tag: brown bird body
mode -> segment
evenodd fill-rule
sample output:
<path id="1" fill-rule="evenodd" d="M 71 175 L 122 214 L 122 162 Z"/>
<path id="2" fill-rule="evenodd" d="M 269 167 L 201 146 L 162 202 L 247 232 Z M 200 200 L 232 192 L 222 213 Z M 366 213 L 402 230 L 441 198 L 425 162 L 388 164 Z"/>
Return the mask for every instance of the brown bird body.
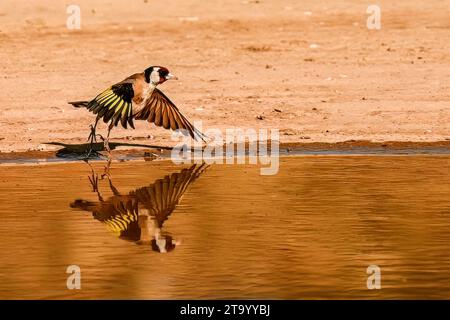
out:
<path id="1" fill-rule="evenodd" d="M 197 140 L 199 138 L 204 140 L 204 135 L 189 122 L 171 100 L 157 88 L 158 85 L 170 79 L 176 79 L 176 77 L 169 73 L 167 68 L 157 66 L 153 66 L 146 69 L 144 72 L 131 75 L 122 81 L 110 87 L 98 95 L 92 101 L 86 101 L 68 102 L 76 107 L 85 107 L 90 111 L 97 115 L 90 137 L 91 143 L 95 141 L 95 131 L 97 124 L 100 119 L 109 124 L 107 141 L 109 138 L 109 134 L 112 128 L 120 123 L 125 128 L 129 126 L 134 128 L 133 120 L 144 120 L 166 129 L 179 130 L 184 134 L 188 135 Z"/>

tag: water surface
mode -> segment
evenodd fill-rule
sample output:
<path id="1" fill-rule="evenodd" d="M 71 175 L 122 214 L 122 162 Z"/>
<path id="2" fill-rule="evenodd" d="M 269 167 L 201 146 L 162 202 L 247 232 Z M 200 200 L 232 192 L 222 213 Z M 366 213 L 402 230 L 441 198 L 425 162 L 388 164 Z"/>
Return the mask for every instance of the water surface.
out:
<path id="1" fill-rule="evenodd" d="M 40 165 L 0 166 L 0 299 L 31 298 L 144 298 L 284 298 L 288 299 L 345 298 L 450 298 L 450 157 L 426 155 L 408 156 L 366 156 L 309 156 L 280 158 L 280 173 L 273 176 L 260 176 L 258 167 L 250 165 L 215 165 L 208 167 L 177 166 L 168 161 L 113 163 L 111 185 L 107 179 L 97 180 L 98 193 L 93 187 L 90 167 L 83 163 L 71 163 Z M 81 269 L 81 290 L 68 290 L 66 286 L 66 267 L 77 264 Z M 381 268 L 381 290 L 368 290 L 366 268 L 373 263 Z M 95 172 L 101 173 L 102 163 L 93 163 Z"/>

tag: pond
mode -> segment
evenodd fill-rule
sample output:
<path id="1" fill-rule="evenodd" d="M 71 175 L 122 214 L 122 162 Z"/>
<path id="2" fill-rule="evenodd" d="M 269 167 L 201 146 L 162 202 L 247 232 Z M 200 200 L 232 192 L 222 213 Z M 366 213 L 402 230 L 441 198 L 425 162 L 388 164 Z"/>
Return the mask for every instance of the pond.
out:
<path id="1" fill-rule="evenodd" d="M 32 298 L 77 299 L 103 298 L 176 299 L 236 298 L 301 299 L 333 298 L 337 299 L 450 298 L 450 157 L 444 155 L 303 155 L 281 157 L 278 175 L 263 176 L 256 165 L 176 165 L 169 161 L 133 161 L 112 163 L 110 179 L 101 177 L 104 162 L 72 163 L 0 165 L 0 299 Z M 68 290 L 67 283 L 69 266 L 79 267 L 81 289 Z M 368 266 L 379 267 L 381 289 L 368 289 Z"/>

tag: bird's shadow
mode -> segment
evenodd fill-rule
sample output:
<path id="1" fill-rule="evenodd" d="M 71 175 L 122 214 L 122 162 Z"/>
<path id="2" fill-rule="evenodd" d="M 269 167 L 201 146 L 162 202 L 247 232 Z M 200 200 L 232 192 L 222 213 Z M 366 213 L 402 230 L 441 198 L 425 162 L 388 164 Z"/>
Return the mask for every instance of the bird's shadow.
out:
<path id="1" fill-rule="evenodd" d="M 62 148 L 58 150 L 55 155 L 56 157 L 60 158 L 77 160 L 96 159 L 101 159 L 106 157 L 100 153 L 103 151 L 107 151 L 103 142 L 95 143 L 73 144 L 69 144 L 57 142 L 48 142 L 43 144 L 61 146 Z M 118 147 L 139 147 L 152 149 L 167 150 L 172 150 L 172 147 L 159 146 L 153 145 L 139 144 L 116 142 L 109 142 L 109 149 L 112 150 L 116 149 Z"/>

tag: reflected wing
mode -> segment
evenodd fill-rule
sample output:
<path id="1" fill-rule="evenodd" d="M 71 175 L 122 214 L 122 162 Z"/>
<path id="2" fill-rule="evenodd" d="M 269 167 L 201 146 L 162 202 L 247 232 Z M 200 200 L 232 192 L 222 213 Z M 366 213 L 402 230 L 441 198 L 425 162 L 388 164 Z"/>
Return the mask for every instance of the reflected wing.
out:
<path id="1" fill-rule="evenodd" d="M 141 111 L 136 114 L 136 120 L 146 120 L 153 123 L 157 126 L 163 127 L 166 129 L 178 130 L 176 129 L 185 130 L 193 139 L 197 140 L 197 138 L 204 140 L 204 135 L 189 122 L 181 113 L 172 101 L 159 90 L 156 87 L 153 91 L 151 96 L 146 103 L 145 107 Z"/>
<path id="2" fill-rule="evenodd" d="M 135 237 L 140 238 L 138 233 L 134 238 L 133 236 L 138 228 L 138 207 L 136 199 L 134 197 L 126 196 L 113 196 L 101 205 L 101 209 L 96 212 L 94 216 L 95 219 L 106 224 L 108 228 L 118 236 L 129 238 L 133 241 Z"/>
<path id="3" fill-rule="evenodd" d="M 105 201 L 98 202 L 94 202 L 78 199 L 71 203 L 71 207 L 80 209 L 85 211 L 92 212 L 93 218 L 105 224 L 107 228 L 118 236 L 126 238 L 129 240 L 138 240 L 140 235 L 140 230 L 138 224 L 138 203 L 136 197 L 128 195 L 117 195 L 119 196 L 114 196 Z"/>
<path id="4" fill-rule="evenodd" d="M 181 172 L 168 175 L 161 179 L 156 180 L 153 184 L 136 190 L 135 194 L 138 200 L 144 207 L 148 209 L 150 214 L 156 218 L 160 227 L 161 227 L 164 221 L 167 220 L 181 199 L 188 186 L 205 171 L 207 164 L 197 165 L 195 164 L 188 169 L 183 169 Z"/>
<path id="5" fill-rule="evenodd" d="M 133 84 L 129 82 L 123 82 L 114 85 L 103 92 L 91 101 L 89 103 L 87 107 L 89 111 L 91 111 L 99 117 L 97 118 L 103 118 L 105 124 L 111 120 L 116 127 L 120 120 L 123 127 L 127 129 L 127 122 L 133 129 L 134 127 L 132 115 L 132 99 L 134 96 Z"/>

